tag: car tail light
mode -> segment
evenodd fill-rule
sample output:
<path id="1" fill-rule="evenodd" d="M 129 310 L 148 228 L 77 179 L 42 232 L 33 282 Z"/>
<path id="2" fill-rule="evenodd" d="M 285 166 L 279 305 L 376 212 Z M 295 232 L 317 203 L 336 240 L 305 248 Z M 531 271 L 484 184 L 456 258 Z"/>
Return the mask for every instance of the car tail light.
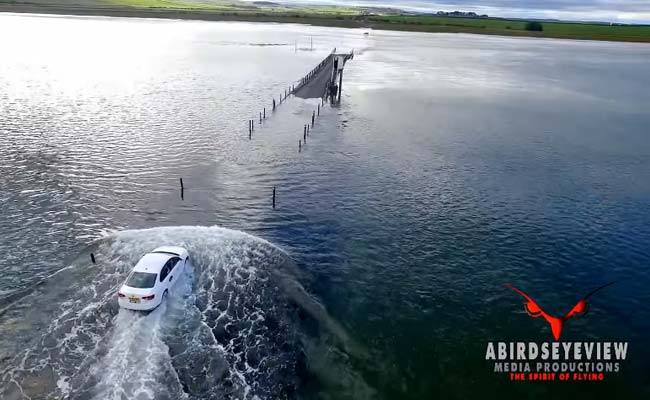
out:
<path id="1" fill-rule="evenodd" d="M 154 294 L 147 296 L 143 296 L 142 299 L 145 300 L 153 300 L 155 296 Z"/>
<path id="2" fill-rule="evenodd" d="M 125 297 L 126 297 L 123 293 L 119 292 L 118 293 L 118 297 L 122 298 Z"/>

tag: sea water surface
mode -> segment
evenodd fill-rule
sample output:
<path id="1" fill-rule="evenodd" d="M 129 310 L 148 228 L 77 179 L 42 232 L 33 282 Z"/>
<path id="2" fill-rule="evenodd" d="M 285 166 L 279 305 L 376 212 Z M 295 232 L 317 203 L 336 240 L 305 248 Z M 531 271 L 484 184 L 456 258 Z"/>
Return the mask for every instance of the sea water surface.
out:
<path id="1" fill-rule="evenodd" d="M 218 399 L 261 398 L 350 399 L 591 398 L 647 398 L 650 394 L 650 137 L 650 49 L 649 45 L 444 34 L 381 32 L 291 25 L 15 15 L 0 15 L 0 299 L 0 397 L 4 399 Z M 590 315 L 566 322 L 562 341 L 628 341 L 628 359 L 603 382 L 512 383 L 484 360 L 487 341 L 553 341 L 548 324 L 523 313 L 522 299 L 502 286 L 509 282 L 528 292 L 554 315 L 562 314 L 591 289 L 611 281 L 617 282 L 590 299 Z M 139 256 L 164 243 L 188 247 L 193 262 L 167 303 L 147 316 L 118 310 L 114 294 Z M 324 105 L 301 153 L 297 144 L 319 100 L 288 99 L 273 113 L 270 103 L 334 49 L 356 52 L 345 70 L 341 105 Z M 257 119 L 265 106 L 267 117 L 248 140 L 248 119 Z M 271 206 L 272 187 L 276 187 L 276 209 Z"/>

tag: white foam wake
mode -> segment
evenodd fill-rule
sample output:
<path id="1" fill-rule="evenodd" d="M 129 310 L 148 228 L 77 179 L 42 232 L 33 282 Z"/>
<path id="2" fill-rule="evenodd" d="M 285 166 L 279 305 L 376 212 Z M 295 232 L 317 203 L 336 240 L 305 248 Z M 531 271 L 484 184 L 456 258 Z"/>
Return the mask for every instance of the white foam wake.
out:
<path id="1" fill-rule="evenodd" d="M 94 400 L 120 400 L 125 398 L 146 400 L 161 399 L 180 399 L 187 398 L 175 370 L 166 344 L 164 339 L 170 324 L 175 322 L 179 315 L 171 312 L 176 303 L 181 303 L 191 291 L 191 266 L 187 266 L 185 272 L 171 291 L 168 299 L 156 309 L 148 314 L 120 309 L 114 320 L 113 328 L 107 345 L 108 351 L 99 363 L 93 365 L 89 372 L 97 377 L 97 383 L 94 389 Z"/>
<path id="2" fill-rule="evenodd" d="M 301 389 L 301 380 L 307 368 L 340 394 L 354 392 L 353 398 L 371 398 L 372 394 L 358 374 L 347 365 L 349 356 L 359 356 L 358 348 L 320 304 L 306 293 L 296 277 L 296 267 L 286 253 L 266 241 L 244 233 L 216 227 L 191 227 L 187 226 L 124 231 L 103 238 L 77 257 L 72 265 L 41 286 L 37 295 L 25 297 L 8 313 L 0 317 L 0 333 L 10 333 L 11 322 L 29 310 L 29 320 L 24 321 L 24 333 L 34 333 L 30 348 L 13 356 L 6 368 L 0 368 L 0 398 L 86 399 L 136 399 L 141 400 L 294 398 Z M 187 247 L 192 261 L 162 306 L 148 315 L 119 309 L 115 296 L 117 290 L 139 258 L 156 247 L 171 244 Z M 98 264 L 90 264 L 88 251 L 95 252 Z M 323 371 L 340 371 L 336 378 L 324 376 Z"/>

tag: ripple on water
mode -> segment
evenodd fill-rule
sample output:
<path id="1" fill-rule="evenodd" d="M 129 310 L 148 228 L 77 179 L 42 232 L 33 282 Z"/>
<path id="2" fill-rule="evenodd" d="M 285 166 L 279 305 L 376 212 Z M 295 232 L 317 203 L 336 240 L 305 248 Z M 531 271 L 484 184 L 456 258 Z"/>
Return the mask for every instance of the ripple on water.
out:
<path id="1" fill-rule="evenodd" d="M 295 277 L 297 272 L 289 257 L 270 243 L 243 233 L 219 228 L 180 227 L 117 232 L 89 248 L 65 270 L 40 285 L 37 293 L 28 294 L 6 309 L 0 317 L 3 337 L 20 335 L 25 345 L 15 345 L 2 363 L 2 398 L 11 398 L 21 392 L 31 396 L 60 397 L 75 399 L 120 399 L 124 397 L 141 399 L 220 398 L 291 398 L 299 394 L 308 375 L 311 383 L 331 367 L 342 371 L 343 381 L 330 382 L 331 377 L 322 378 L 322 384 L 334 385 L 342 396 L 370 396 L 372 391 L 349 364 L 350 357 L 364 357 L 364 352 L 322 308 L 304 292 Z M 115 293 L 138 258 L 157 246 L 171 242 L 189 248 L 192 265 L 174 288 L 166 303 L 147 315 L 117 308 Z M 99 263 L 90 266 L 86 255 L 92 248 Z M 31 310 L 28 318 L 18 322 L 25 310 Z"/>

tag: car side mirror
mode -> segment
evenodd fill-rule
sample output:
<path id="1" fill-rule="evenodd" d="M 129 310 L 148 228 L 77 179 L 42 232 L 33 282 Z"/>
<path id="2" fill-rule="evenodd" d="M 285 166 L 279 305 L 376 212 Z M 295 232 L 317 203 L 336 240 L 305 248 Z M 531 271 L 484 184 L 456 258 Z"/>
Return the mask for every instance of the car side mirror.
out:
<path id="1" fill-rule="evenodd" d="M 170 283 L 172 281 L 173 277 L 174 276 L 170 276 Z"/>

